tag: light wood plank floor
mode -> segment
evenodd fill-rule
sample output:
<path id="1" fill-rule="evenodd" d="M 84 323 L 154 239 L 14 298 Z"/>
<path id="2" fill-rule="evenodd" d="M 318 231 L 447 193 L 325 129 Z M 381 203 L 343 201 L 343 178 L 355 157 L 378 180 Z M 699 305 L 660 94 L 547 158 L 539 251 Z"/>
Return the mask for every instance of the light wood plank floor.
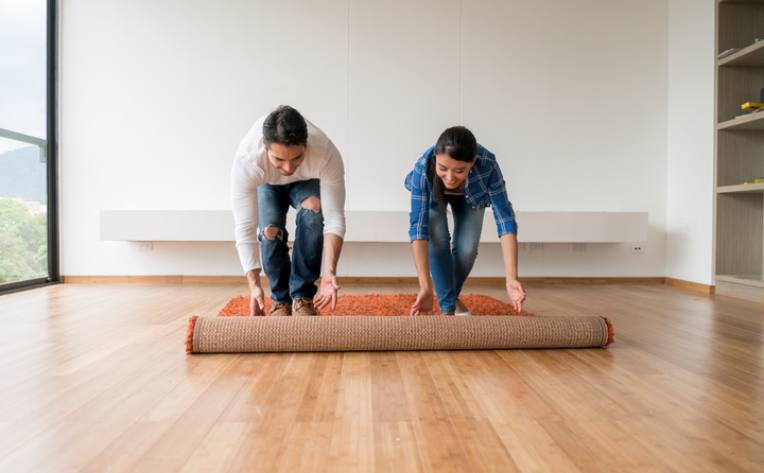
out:
<path id="1" fill-rule="evenodd" d="M 199 471 L 336 472 L 390 471 L 594 472 L 764 472 L 764 305 L 725 298 L 711 299 L 678 289 L 657 285 L 546 285 L 529 287 L 528 309 L 540 315 L 608 315 L 616 326 L 616 344 L 608 349 L 581 350 L 223 355 L 185 355 L 182 346 L 188 314 L 214 315 L 231 296 L 244 292 L 245 286 L 232 284 L 61 284 L 0 297 L 0 471 L 185 472 Z M 402 291 L 401 287 L 376 288 L 358 284 L 343 288 L 345 293 Z M 502 297 L 501 289 L 474 286 L 466 290 Z"/>

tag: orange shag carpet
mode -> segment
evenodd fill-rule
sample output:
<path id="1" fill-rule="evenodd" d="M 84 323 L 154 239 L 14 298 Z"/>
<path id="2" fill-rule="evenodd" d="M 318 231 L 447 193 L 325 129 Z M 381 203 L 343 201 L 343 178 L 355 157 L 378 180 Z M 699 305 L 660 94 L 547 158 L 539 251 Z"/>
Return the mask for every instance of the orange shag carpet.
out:
<path id="1" fill-rule="evenodd" d="M 320 315 L 355 315 L 398 316 L 409 315 L 411 306 L 416 298 L 416 294 L 370 294 L 366 295 L 343 295 L 338 297 L 336 309 L 332 311 L 329 307 L 321 311 Z M 470 310 L 473 315 L 487 316 L 498 315 L 530 316 L 534 315 L 524 310 L 519 314 L 509 305 L 494 298 L 482 295 L 464 295 L 459 297 Z M 218 316 L 249 316 L 249 296 L 242 296 L 232 298 L 219 313 Z M 431 315 L 441 315 L 435 300 L 434 309 Z M 266 314 L 271 305 L 271 300 L 266 297 Z"/>

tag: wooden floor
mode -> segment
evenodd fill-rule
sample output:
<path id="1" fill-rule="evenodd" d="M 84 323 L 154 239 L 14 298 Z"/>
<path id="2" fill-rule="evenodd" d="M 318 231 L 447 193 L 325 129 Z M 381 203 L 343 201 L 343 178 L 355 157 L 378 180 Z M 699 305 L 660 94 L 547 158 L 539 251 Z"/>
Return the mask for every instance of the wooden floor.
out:
<path id="1" fill-rule="evenodd" d="M 720 297 L 713 299 L 661 285 L 549 285 L 529 287 L 528 309 L 539 315 L 608 315 L 616 326 L 616 343 L 608 349 L 524 351 L 213 355 L 186 356 L 182 348 L 188 314 L 213 315 L 231 296 L 244 292 L 244 286 L 229 284 L 61 284 L 0 297 L 0 471 L 185 472 L 198 471 L 337 472 L 341 471 L 522 472 L 764 472 L 764 305 Z M 401 287 L 374 288 L 357 285 L 343 288 L 344 293 L 401 291 Z M 502 297 L 501 290 L 475 286 L 466 290 Z"/>

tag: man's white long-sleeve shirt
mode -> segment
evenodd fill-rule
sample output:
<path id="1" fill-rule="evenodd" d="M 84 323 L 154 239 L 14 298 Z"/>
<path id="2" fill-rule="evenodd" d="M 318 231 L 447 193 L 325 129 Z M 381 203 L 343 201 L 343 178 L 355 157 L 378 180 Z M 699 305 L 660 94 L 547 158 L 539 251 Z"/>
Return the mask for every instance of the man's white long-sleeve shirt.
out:
<path id="1" fill-rule="evenodd" d="M 312 179 L 320 179 L 320 198 L 324 221 L 324 233 L 331 233 L 343 238 L 345 233 L 345 216 L 344 212 L 345 196 L 344 166 L 340 153 L 328 137 L 318 128 L 306 120 L 308 128 L 308 138 L 303 161 L 291 176 L 284 176 L 269 161 L 262 133 L 265 115 L 255 123 L 238 147 L 231 171 L 231 197 L 235 226 L 235 234 L 236 246 L 244 273 L 260 267 L 260 246 L 257 238 L 258 222 L 258 210 L 257 187 L 262 184 L 282 185 Z"/>

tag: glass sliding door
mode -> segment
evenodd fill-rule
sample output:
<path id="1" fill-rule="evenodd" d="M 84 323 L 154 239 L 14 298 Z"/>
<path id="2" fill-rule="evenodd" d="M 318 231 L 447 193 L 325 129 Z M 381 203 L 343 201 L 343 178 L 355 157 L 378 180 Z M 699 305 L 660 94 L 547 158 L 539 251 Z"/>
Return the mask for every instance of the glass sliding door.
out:
<path id="1" fill-rule="evenodd" d="M 58 281 L 55 141 L 55 0 L 0 0 L 0 292 L 28 286 Z"/>

